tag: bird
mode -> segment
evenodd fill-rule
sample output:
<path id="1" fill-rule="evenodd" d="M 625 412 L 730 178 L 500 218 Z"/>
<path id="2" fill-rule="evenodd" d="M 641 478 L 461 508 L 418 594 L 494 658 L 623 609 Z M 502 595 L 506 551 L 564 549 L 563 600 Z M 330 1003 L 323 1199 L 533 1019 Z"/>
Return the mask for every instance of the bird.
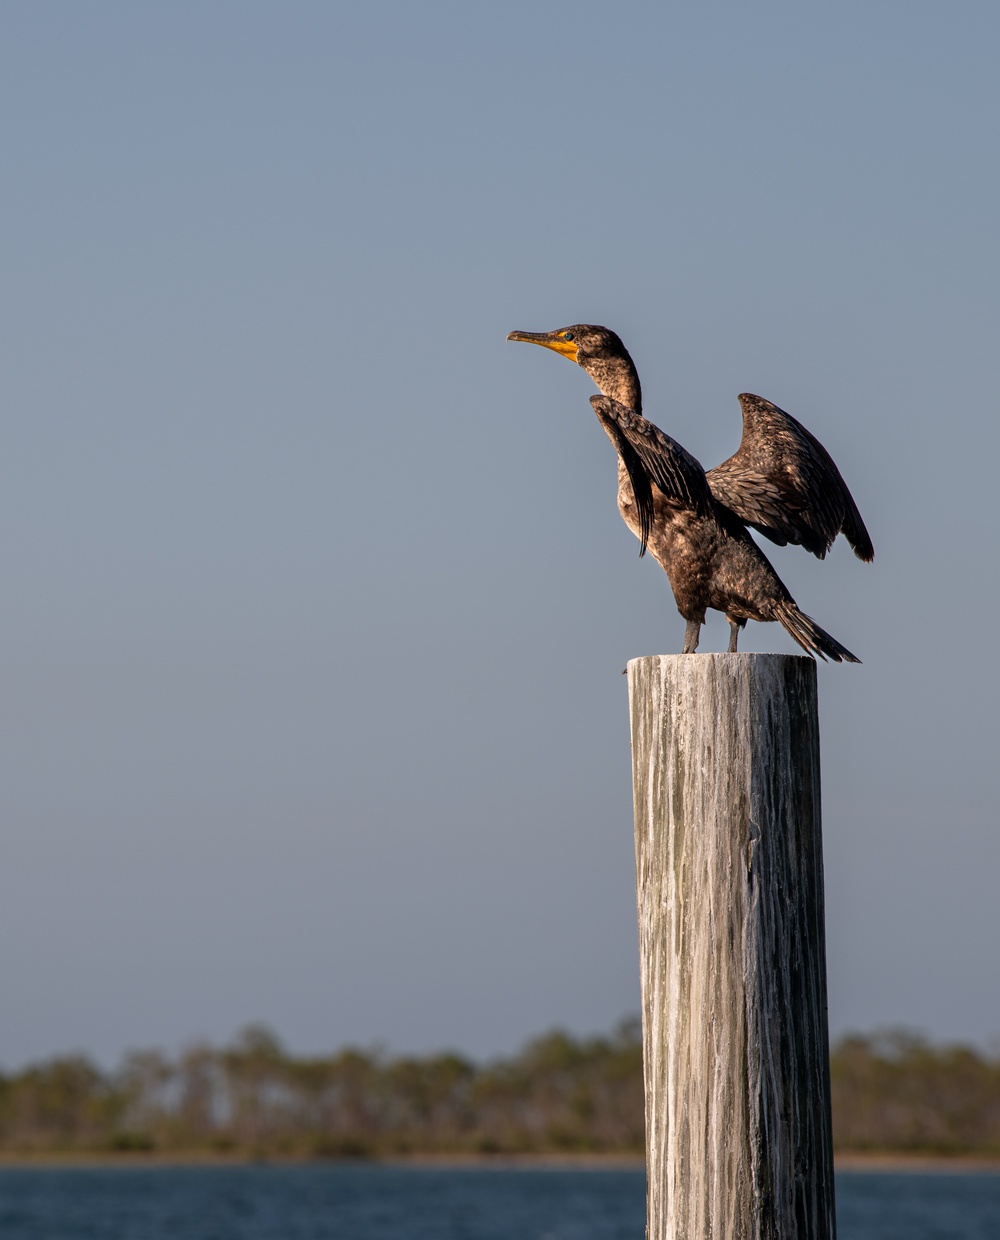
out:
<path id="1" fill-rule="evenodd" d="M 750 526 L 778 545 L 796 544 L 822 559 L 842 532 L 860 560 L 871 561 L 875 551 L 854 499 L 829 453 L 802 424 L 766 399 L 747 393 L 740 395 L 744 431 L 738 451 L 709 472 L 685 448 L 643 416 L 639 374 L 621 338 L 607 327 L 577 323 L 551 332 L 510 331 L 506 339 L 541 345 L 582 366 L 601 392 L 589 399 L 597 418 L 618 453 L 618 508 L 640 544 L 640 557 L 648 548 L 668 576 L 677 607 L 686 624 L 683 654 L 695 654 L 708 608 L 724 612 L 730 625 L 729 653 L 737 653 L 739 633 L 749 619 L 764 622 L 777 621 L 808 654 L 836 662 L 861 661 L 801 610 L 748 530 Z"/>

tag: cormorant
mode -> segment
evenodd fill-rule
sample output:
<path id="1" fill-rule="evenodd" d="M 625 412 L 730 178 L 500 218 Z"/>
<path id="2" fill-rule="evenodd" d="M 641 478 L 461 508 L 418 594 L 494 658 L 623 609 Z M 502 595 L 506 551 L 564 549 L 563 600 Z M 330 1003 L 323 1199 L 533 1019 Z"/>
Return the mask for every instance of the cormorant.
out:
<path id="1" fill-rule="evenodd" d="M 668 576 L 680 615 L 687 621 L 683 653 L 695 652 L 708 607 L 723 612 L 732 626 L 728 651 L 736 652 L 739 632 L 748 619 L 779 622 L 805 651 L 836 662 L 861 661 L 801 611 L 746 528 L 748 524 L 779 545 L 798 544 L 822 559 L 841 531 L 860 558 L 869 562 L 875 553 L 858 509 L 831 456 L 803 426 L 775 405 L 751 394 L 740 395 L 744 424 L 740 450 L 709 473 L 684 448 L 641 415 L 641 389 L 635 365 L 618 335 L 603 326 L 579 324 L 547 333 L 511 332 L 506 339 L 537 344 L 560 353 L 586 370 L 602 394 L 591 398 L 592 407 L 619 456 L 618 506 L 624 520 L 640 541 L 640 556 L 648 547 Z"/>

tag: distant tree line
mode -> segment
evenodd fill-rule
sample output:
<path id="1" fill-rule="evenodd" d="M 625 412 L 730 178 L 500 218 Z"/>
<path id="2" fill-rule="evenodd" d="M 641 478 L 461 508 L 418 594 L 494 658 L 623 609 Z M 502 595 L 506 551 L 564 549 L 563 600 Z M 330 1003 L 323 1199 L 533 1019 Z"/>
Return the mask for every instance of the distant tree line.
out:
<path id="1" fill-rule="evenodd" d="M 418 1154 L 642 1153 L 643 1101 L 639 1023 L 628 1021 L 607 1038 L 576 1039 L 558 1031 L 532 1041 L 517 1056 L 480 1066 L 457 1054 L 391 1058 L 379 1052 L 347 1049 L 326 1058 L 292 1057 L 266 1029 L 249 1028 L 230 1047 L 193 1046 L 173 1059 L 156 1050 L 132 1053 L 115 1072 L 104 1072 L 83 1056 L 60 1057 L 0 1077 L 0 1150 L 9 1154 L 125 1152 L 194 1153 L 258 1157 L 369 1157 Z M 915 1037 L 892 1034 L 842 1039 L 832 1054 L 835 1145 L 841 1150 L 1000 1155 L 1000 1061 L 965 1047 L 935 1047 Z"/>
<path id="2" fill-rule="evenodd" d="M 644 1146 L 640 1034 L 636 1023 L 626 1022 L 610 1037 L 579 1040 L 557 1031 L 533 1041 L 516 1057 L 479 1067 L 458 1054 L 390 1058 L 378 1052 L 347 1049 L 329 1057 L 302 1058 L 289 1055 L 269 1031 L 250 1027 L 228 1048 L 193 1046 L 173 1060 L 157 1050 L 129 1054 L 116 1072 L 104 1073 L 85 1057 L 58 1058 L 0 1078 L 0 1149 L 10 1152 L 129 1151 L 232 1153 L 252 1156 L 359 1157 L 429 1153 L 640 1152 Z"/>
<path id="3" fill-rule="evenodd" d="M 1000 1057 L 985 1055 L 967 1046 L 935 1046 L 919 1037 L 898 1031 L 871 1036 L 848 1035 L 837 1044 L 830 1058 L 835 1148 L 846 1151 L 885 1151 L 950 1155 L 973 1154 L 1000 1157 Z"/>

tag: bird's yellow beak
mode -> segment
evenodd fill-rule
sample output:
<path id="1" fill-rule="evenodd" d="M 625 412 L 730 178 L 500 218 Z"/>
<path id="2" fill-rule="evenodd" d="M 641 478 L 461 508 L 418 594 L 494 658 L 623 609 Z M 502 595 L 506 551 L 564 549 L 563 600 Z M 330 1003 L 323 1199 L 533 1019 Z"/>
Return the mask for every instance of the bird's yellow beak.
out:
<path id="1" fill-rule="evenodd" d="M 536 344 L 554 351 L 572 361 L 577 363 L 577 344 L 575 340 L 566 340 L 560 332 L 539 333 L 516 331 L 511 331 L 507 337 L 507 341 L 518 341 Z"/>

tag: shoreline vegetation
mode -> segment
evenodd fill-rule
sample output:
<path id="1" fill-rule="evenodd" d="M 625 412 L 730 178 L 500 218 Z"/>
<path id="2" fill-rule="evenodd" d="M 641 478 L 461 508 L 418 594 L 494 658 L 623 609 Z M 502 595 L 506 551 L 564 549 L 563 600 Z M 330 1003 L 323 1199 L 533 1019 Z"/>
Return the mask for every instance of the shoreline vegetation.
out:
<path id="1" fill-rule="evenodd" d="M 457 1053 L 393 1058 L 380 1051 L 348 1048 L 326 1057 L 295 1057 L 266 1029 L 251 1026 L 228 1047 L 192 1046 L 173 1058 L 158 1050 L 133 1052 L 114 1071 L 103 1071 L 83 1055 L 62 1056 L 0 1075 L 0 1166 L 223 1165 L 253 1162 L 366 1161 L 417 1166 L 506 1166 L 641 1167 L 644 1148 L 641 1037 L 638 1021 L 629 1020 L 605 1037 L 578 1039 L 557 1030 L 531 1041 L 518 1054 L 480 1066 Z M 965 1046 L 937 1046 L 907 1033 L 890 1033 L 842 1038 L 831 1054 L 835 1151 L 840 1170 L 1000 1170 L 1000 1059 Z"/>
<path id="2" fill-rule="evenodd" d="M 519 1154 L 472 1154 L 455 1153 L 371 1156 L 362 1158 L 341 1159 L 308 1155 L 265 1155 L 246 1152 L 218 1153 L 203 1150 L 163 1152 L 145 1151 L 140 1154 L 104 1150 L 0 1152 L 0 1171 L 22 1169 L 65 1169 L 194 1168 L 265 1166 L 353 1165 L 422 1170 L 548 1170 L 643 1171 L 646 1162 L 642 1153 L 623 1154 L 549 1153 Z M 1000 1156 L 934 1155 L 849 1151 L 835 1153 L 836 1172 L 884 1174 L 1000 1174 Z"/>

